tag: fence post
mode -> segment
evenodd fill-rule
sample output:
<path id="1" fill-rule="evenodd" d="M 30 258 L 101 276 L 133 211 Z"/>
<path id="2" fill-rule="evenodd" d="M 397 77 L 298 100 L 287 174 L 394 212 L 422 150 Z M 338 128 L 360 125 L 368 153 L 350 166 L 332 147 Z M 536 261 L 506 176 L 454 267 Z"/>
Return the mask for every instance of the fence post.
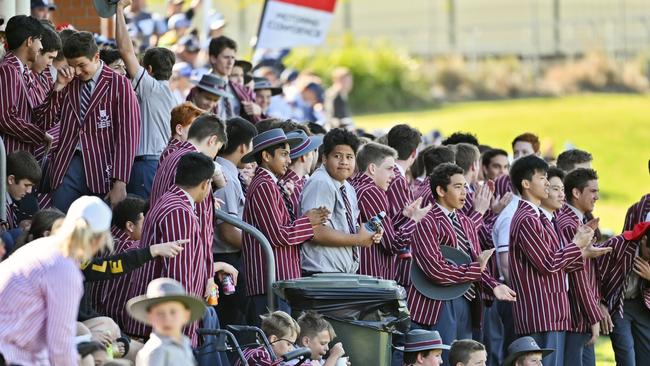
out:
<path id="1" fill-rule="evenodd" d="M 455 0 L 447 0 L 447 10 L 448 28 L 447 32 L 448 34 L 448 44 L 451 51 L 455 51 L 457 46 L 456 31 L 456 5 Z"/>
<path id="2" fill-rule="evenodd" d="M 561 7 L 560 0 L 553 0 L 553 32 L 554 46 L 555 54 L 558 55 L 561 53 Z"/>
<path id="3" fill-rule="evenodd" d="M 256 228 L 240 219 L 229 214 L 221 210 L 215 210 L 215 214 L 216 218 L 234 226 L 251 235 L 259 242 L 266 261 L 266 270 L 267 282 L 266 286 L 267 304 L 269 311 L 273 311 L 275 309 L 274 302 L 273 283 L 275 282 L 275 262 L 273 252 L 271 245 L 264 235 Z M 4 204 L 2 208 L 4 209 Z"/>
<path id="4" fill-rule="evenodd" d="M 3 141 L 0 137 L 0 200 L 0 220 L 3 222 L 7 222 L 6 197 L 7 193 L 6 180 L 6 153 L 5 146 Z"/>

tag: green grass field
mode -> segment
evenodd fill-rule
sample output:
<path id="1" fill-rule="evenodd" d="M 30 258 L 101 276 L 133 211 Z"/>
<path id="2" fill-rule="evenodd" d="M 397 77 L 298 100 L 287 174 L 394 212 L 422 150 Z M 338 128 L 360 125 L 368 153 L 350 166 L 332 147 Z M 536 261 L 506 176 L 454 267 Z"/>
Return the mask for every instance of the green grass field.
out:
<path id="1" fill-rule="evenodd" d="M 622 228 L 625 212 L 629 206 L 650 190 L 650 177 L 647 166 L 650 155 L 650 96 L 607 94 L 599 94 L 550 99 L 528 99 L 500 101 L 459 103 L 435 109 L 374 115 L 363 115 L 355 118 L 357 125 L 371 131 L 378 129 L 387 130 L 396 123 L 407 123 L 425 133 L 438 128 L 444 135 L 457 131 L 468 131 L 476 134 L 481 143 L 510 150 L 510 144 L 514 136 L 526 131 L 536 133 L 542 141 L 542 150 L 551 149 L 556 156 L 569 144 L 588 151 L 594 155 L 593 165 L 599 174 L 601 198 L 596 207 L 595 215 L 601 217 L 601 227 L 619 233 Z"/>
<path id="2" fill-rule="evenodd" d="M 510 150 L 510 142 L 517 134 L 527 131 L 538 134 L 542 140 L 542 150 L 551 149 L 556 155 L 563 151 L 566 143 L 591 152 L 594 156 L 594 166 L 600 177 L 601 200 L 597 204 L 595 214 L 601 218 L 601 227 L 619 233 L 622 227 L 625 213 L 629 206 L 650 190 L 650 178 L 647 165 L 650 157 L 650 96 L 600 94 L 551 99 L 530 99 L 503 101 L 459 103 L 436 109 L 375 115 L 363 115 L 355 118 L 357 125 L 371 131 L 379 129 L 386 130 L 398 123 L 407 123 L 425 133 L 433 129 L 439 129 L 444 135 L 457 131 L 468 131 L 476 134 L 481 143 Z M 614 356 L 608 337 L 601 337 L 597 345 L 597 365 L 615 365 Z"/>

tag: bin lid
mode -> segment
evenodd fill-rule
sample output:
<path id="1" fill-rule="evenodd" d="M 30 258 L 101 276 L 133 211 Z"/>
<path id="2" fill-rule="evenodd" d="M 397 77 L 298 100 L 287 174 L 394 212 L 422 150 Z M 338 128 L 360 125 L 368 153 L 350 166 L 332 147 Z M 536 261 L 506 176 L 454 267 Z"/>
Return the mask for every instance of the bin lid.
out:
<path id="1" fill-rule="evenodd" d="M 405 291 L 395 281 L 382 279 L 370 276 L 344 273 L 324 273 L 312 275 L 311 277 L 306 277 L 289 280 L 275 282 L 273 286 L 276 293 L 284 298 L 284 291 L 287 289 L 301 289 L 308 290 L 312 289 L 347 290 L 352 290 L 357 289 L 361 290 L 394 291 L 398 292 Z"/>
<path id="2" fill-rule="evenodd" d="M 395 289 L 399 286 L 395 281 L 382 279 L 370 276 L 344 273 L 322 273 L 313 275 L 310 277 L 304 277 L 295 279 L 275 282 L 273 286 L 281 289 L 286 288 L 365 288 L 388 289 L 388 290 Z"/>

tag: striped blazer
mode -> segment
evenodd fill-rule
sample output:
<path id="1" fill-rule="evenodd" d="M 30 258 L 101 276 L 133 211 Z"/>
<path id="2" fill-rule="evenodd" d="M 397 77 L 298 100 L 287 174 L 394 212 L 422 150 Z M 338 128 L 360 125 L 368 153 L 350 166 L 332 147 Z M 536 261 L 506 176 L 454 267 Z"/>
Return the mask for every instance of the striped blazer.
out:
<path id="1" fill-rule="evenodd" d="M 160 164 L 172 153 L 182 146 L 184 142 L 172 137 L 169 141 L 166 147 L 163 151 L 160 156 L 159 163 Z"/>
<path id="2" fill-rule="evenodd" d="M 624 295 L 626 279 L 633 269 L 633 261 L 637 251 L 638 245 L 638 241 L 626 241 L 622 235 L 618 235 L 608 239 L 605 244 L 614 248 L 610 254 L 597 258 L 597 262 L 599 274 L 599 278 L 602 291 L 602 302 L 607 305 L 610 314 L 623 316 Z M 643 301 L 647 309 L 650 310 L 650 289 L 645 281 L 641 280 L 642 284 L 641 293 L 643 297 Z"/>
<path id="3" fill-rule="evenodd" d="M 389 280 L 395 278 L 395 274 L 391 270 L 391 264 L 396 254 L 402 249 L 409 246 L 415 229 L 415 222 L 411 218 L 402 225 L 396 228 L 390 216 L 386 216 L 382 222 L 382 226 L 384 231 L 380 245 L 374 245 L 370 247 L 362 247 L 360 253 L 360 261 L 359 274 L 374 276 Z M 357 194 L 358 204 L 360 210 L 359 221 L 360 225 L 368 221 L 382 211 L 388 212 L 389 208 L 388 198 L 385 191 L 378 187 L 375 183 L 372 178 L 363 173 L 359 178 L 354 181 L 353 186 Z"/>
<path id="4" fill-rule="evenodd" d="M 188 293 L 203 298 L 208 280 L 214 273 L 211 244 L 212 240 L 206 243 L 202 237 L 199 217 L 185 192 L 177 186 L 173 186 L 170 190 L 163 195 L 151 208 L 147 214 L 143 226 L 143 231 L 140 247 L 145 248 L 155 244 L 187 239 L 188 243 L 184 244 L 184 250 L 174 258 L 166 258 L 158 257 L 144 265 L 133 274 L 133 280 L 129 287 L 129 298 L 145 294 L 148 283 L 154 279 L 164 277 L 172 278 L 180 282 Z M 129 318 L 125 325 L 127 333 L 139 336 L 148 336 L 151 330 L 143 324 Z M 195 322 L 185 327 L 184 332 L 192 341 L 193 347 L 198 346 L 198 337 L 196 333 L 199 322 Z"/>
<path id="5" fill-rule="evenodd" d="M 129 299 L 129 285 L 133 278 L 133 273 L 127 273 L 120 276 L 109 280 L 90 282 L 90 299 L 93 309 L 101 314 L 112 318 L 122 329 L 128 317 L 124 311 L 126 303 Z M 114 249 L 109 255 L 119 254 L 140 248 L 140 240 L 130 240 L 129 234 L 125 231 L 113 226 L 111 230 L 114 242 Z"/>
<path id="6" fill-rule="evenodd" d="M 140 136 L 140 117 L 138 101 L 129 80 L 104 65 L 90 100 L 84 119 L 80 121 L 80 96 L 82 81 L 76 78 L 60 92 L 52 91 L 36 112 L 39 117 L 43 118 L 48 128 L 56 122 L 60 122 L 60 134 L 58 148 L 53 152 L 49 170 L 52 189 L 56 189 L 62 182 L 76 149 L 77 144 L 81 142 L 86 182 L 90 191 L 97 194 L 107 193 L 111 188 L 113 179 L 128 183 Z"/>
<path id="7" fill-rule="evenodd" d="M 304 186 L 305 182 L 305 177 L 299 177 L 293 170 L 289 168 L 283 177 L 279 178 L 281 182 L 285 182 L 289 181 L 294 184 L 294 188 L 289 198 L 292 205 L 293 210 L 295 217 L 298 217 L 300 213 L 300 195 Z"/>
<path id="8" fill-rule="evenodd" d="M 151 206 L 156 205 L 161 198 L 170 190 L 174 189 L 175 185 L 175 177 L 178 163 L 185 154 L 198 151 L 194 145 L 188 141 L 184 141 L 177 144 L 176 148 L 163 159 L 162 156 L 152 184 L 152 188 L 149 200 Z M 202 239 L 204 243 L 209 243 L 211 250 L 214 237 L 214 196 L 211 188 L 211 190 L 205 199 L 201 202 L 196 204 L 196 211 L 198 215 L 201 231 Z"/>
<path id="9" fill-rule="evenodd" d="M 32 153 L 45 142 L 45 131 L 47 127 L 43 120 L 34 116 L 34 110 L 38 105 L 33 92 L 35 85 L 34 78 L 26 65 L 22 65 L 24 71 L 21 75 L 21 61 L 10 51 L 0 63 L 0 137 L 4 140 L 7 155 L 18 150 L 22 150 Z"/>
<path id="10" fill-rule="evenodd" d="M 591 332 L 591 325 L 599 322 L 602 318 L 599 306 L 602 295 L 600 289 L 596 260 L 590 259 L 584 259 L 584 270 L 572 271 L 568 273 L 569 285 L 569 303 L 571 312 L 572 324 L 571 331 L 586 333 Z M 567 245 L 571 243 L 581 223 L 579 218 L 570 206 L 566 204 L 556 212 L 556 225 L 558 234 L 563 245 Z"/>
<path id="11" fill-rule="evenodd" d="M 307 216 L 296 218 L 295 222 L 292 222 L 281 192 L 269 171 L 258 167 L 247 191 L 243 214 L 243 220 L 259 229 L 269 241 L 272 247 L 276 265 L 276 281 L 292 279 L 301 277 L 300 256 L 300 244 L 313 238 L 313 228 Z M 249 233 L 244 232 L 242 249 L 245 275 L 246 275 L 246 291 L 249 296 L 266 294 L 266 261 L 261 248 L 261 244 Z"/>
<path id="12" fill-rule="evenodd" d="M 581 250 L 573 243 L 562 245 L 555 230 L 541 212 L 529 202 L 522 199 L 519 203 L 512 220 L 510 231 L 510 248 L 509 252 L 510 276 L 513 290 L 517 293 L 517 300 L 513 305 L 515 332 L 522 335 L 539 332 L 564 331 L 570 329 L 571 323 L 565 272 L 572 266 L 582 266 Z"/>
<path id="13" fill-rule="evenodd" d="M 497 197 L 503 197 L 506 193 L 511 192 L 515 193 L 514 192 L 513 186 L 509 175 L 505 175 L 499 176 L 495 181 L 495 189 L 494 196 Z"/>
<path id="14" fill-rule="evenodd" d="M 403 176 L 396 164 L 393 170 L 396 177 L 392 180 L 386 193 L 389 205 L 389 210 L 386 215 L 391 217 L 394 227 L 400 227 L 406 224 L 409 219 L 401 214 L 406 205 L 413 201 L 413 194 L 409 184 L 405 176 Z M 401 285 L 406 286 L 410 281 L 410 274 L 411 258 L 399 259 L 396 255 L 390 265 L 389 272 L 395 273 L 395 280 Z M 409 245 L 405 245 L 404 250 L 410 251 Z"/>
<path id="15" fill-rule="evenodd" d="M 471 245 L 471 258 L 473 262 L 467 265 L 455 265 L 447 262 L 441 254 L 440 245 L 446 245 L 457 248 L 457 236 L 450 219 L 436 203 L 421 222 L 417 224 L 412 244 L 413 265 L 418 265 L 431 281 L 439 285 L 449 285 L 470 282 L 476 282 L 479 295 L 485 290 L 491 294 L 491 290 L 500 284 L 485 271 L 481 272 L 480 265 L 476 260 L 480 251 L 476 228 L 471 220 L 461 212 L 457 210 L 457 216 Z M 411 319 L 418 323 L 426 325 L 435 325 L 438 320 L 444 301 L 430 299 L 421 294 L 411 283 L 407 292 L 408 306 L 411 312 Z M 480 328 L 482 320 L 482 303 L 479 296 L 472 302 L 472 324 L 474 328 Z"/>
<path id="16" fill-rule="evenodd" d="M 645 195 L 636 203 L 631 206 L 628 210 L 626 214 L 624 226 L 623 231 L 632 230 L 636 224 L 642 222 L 646 221 L 646 217 L 650 211 L 650 193 Z"/>

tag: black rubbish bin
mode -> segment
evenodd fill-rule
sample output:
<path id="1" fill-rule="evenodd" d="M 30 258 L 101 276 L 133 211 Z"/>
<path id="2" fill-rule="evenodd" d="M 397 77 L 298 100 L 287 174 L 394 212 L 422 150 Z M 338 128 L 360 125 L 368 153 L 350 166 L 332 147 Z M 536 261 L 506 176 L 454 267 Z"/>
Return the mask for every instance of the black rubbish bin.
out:
<path id="1" fill-rule="evenodd" d="M 338 341 L 342 342 L 353 365 L 365 365 L 390 366 L 391 358 L 392 332 L 407 332 L 410 326 L 409 313 L 406 302 L 406 291 L 394 281 L 383 280 L 368 276 L 336 273 L 337 274 L 317 274 L 309 277 L 277 282 L 273 285 L 275 293 L 286 301 L 291 306 L 294 318 L 298 316 L 302 311 L 313 310 L 327 317 L 335 329 Z"/>

